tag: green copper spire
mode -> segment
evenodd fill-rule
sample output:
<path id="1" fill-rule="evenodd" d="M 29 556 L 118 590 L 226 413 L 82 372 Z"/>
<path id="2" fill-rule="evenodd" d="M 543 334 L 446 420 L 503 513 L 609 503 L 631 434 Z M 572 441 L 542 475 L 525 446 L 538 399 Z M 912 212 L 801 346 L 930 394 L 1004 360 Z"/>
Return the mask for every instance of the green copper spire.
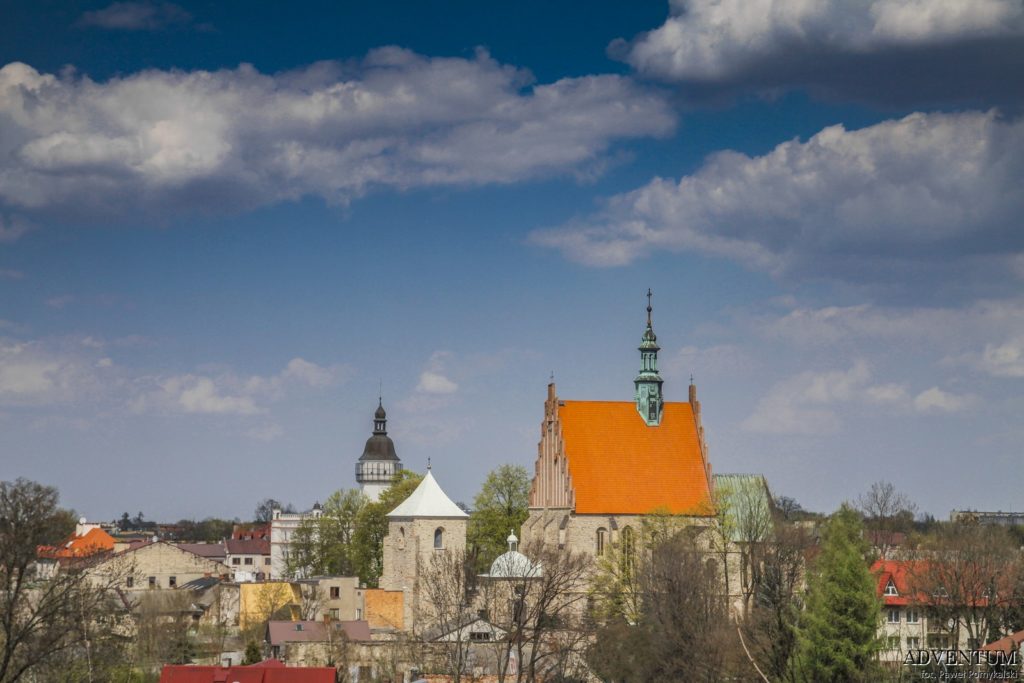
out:
<path id="1" fill-rule="evenodd" d="M 662 379 L 658 373 L 657 364 L 657 353 L 660 349 L 653 329 L 651 317 L 652 309 L 651 303 L 652 293 L 650 288 L 647 293 L 648 302 L 647 309 L 647 325 L 642 337 L 642 341 L 639 349 L 641 356 L 641 369 L 634 381 L 635 387 L 635 399 L 638 412 L 649 426 L 658 426 L 661 420 L 663 409 Z"/>

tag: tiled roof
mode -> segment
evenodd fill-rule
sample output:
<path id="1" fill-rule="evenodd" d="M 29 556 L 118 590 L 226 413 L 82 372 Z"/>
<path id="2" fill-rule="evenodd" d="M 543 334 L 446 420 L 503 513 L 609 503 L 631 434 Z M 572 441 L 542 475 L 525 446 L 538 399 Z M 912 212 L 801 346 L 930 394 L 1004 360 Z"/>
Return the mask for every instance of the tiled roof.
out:
<path id="1" fill-rule="evenodd" d="M 230 667 L 183 665 L 164 665 L 159 683 L 334 683 L 336 679 L 336 670 L 332 667 L 287 667 L 278 660 L 269 660 L 255 665 Z"/>
<path id="2" fill-rule="evenodd" d="M 1019 650 L 1024 642 L 1024 630 L 1021 630 L 984 645 L 981 649 L 988 651 L 1000 651 L 1008 653 Z"/>
<path id="3" fill-rule="evenodd" d="M 911 602 L 928 602 L 927 596 L 920 592 L 918 593 L 917 600 L 913 600 L 912 577 L 915 572 L 921 573 L 925 571 L 926 565 L 922 562 L 899 560 L 888 560 L 883 559 L 875 561 L 870 570 L 878 577 L 876 589 L 877 596 L 883 598 L 884 605 L 891 606 L 899 606 L 911 604 Z M 899 595 L 885 595 L 885 590 L 891 579 Z"/>
<path id="4" fill-rule="evenodd" d="M 371 635 L 368 622 L 361 620 L 352 621 L 333 621 L 329 622 L 311 621 L 269 621 L 267 627 L 267 635 L 271 645 L 279 645 L 292 642 L 328 642 L 328 628 L 333 629 L 337 635 L 343 633 L 351 641 L 371 641 Z"/>
<path id="5" fill-rule="evenodd" d="M 225 546 L 221 543 L 177 543 L 176 546 L 181 549 L 208 559 L 223 559 L 225 556 Z"/>
<path id="6" fill-rule="evenodd" d="M 575 493 L 575 511 L 579 514 L 644 514 L 660 508 L 677 514 L 712 515 L 710 489 L 693 411 L 690 403 L 665 403 L 661 425 L 648 427 L 632 402 L 565 401 L 560 403 L 558 413 L 566 455 Z"/>
<path id="7" fill-rule="evenodd" d="M 265 539 L 248 540 L 226 539 L 226 545 L 227 553 L 233 555 L 270 555 L 270 541 Z"/>
<path id="8" fill-rule="evenodd" d="M 114 539 L 105 531 L 99 528 L 93 528 L 81 536 L 72 536 L 62 545 L 57 547 L 49 546 L 39 546 L 38 551 L 38 556 L 54 559 L 66 559 L 88 557 L 95 554 L 112 550 L 115 543 Z"/>

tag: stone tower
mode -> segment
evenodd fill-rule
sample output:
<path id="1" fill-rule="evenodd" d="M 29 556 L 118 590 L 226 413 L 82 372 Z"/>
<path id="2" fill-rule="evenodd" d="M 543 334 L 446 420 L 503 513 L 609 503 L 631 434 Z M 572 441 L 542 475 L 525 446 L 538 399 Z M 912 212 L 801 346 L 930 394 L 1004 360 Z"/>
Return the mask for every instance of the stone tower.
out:
<path id="1" fill-rule="evenodd" d="M 366 442 L 363 453 L 356 464 L 356 480 L 360 485 L 363 494 L 373 502 L 378 501 L 382 492 L 388 488 L 402 469 L 402 464 L 397 455 L 393 441 L 387 434 L 386 425 L 386 413 L 379 398 L 379 403 L 374 415 L 374 426 L 372 435 Z"/>
<path id="2" fill-rule="evenodd" d="M 431 568 L 431 559 L 436 553 L 461 552 L 465 549 L 468 515 L 446 495 L 436 481 L 428 467 L 427 474 L 413 493 L 400 505 L 388 514 L 388 535 L 384 538 L 383 557 L 383 572 L 378 586 L 384 590 L 403 591 L 404 630 L 415 630 L 417 615 L 422 614 L 423 607 L 420 603 L 420 587 L 422 574 Z"/>
<path id="3" fill-rule="evenodd" d="M 660 349 L 652 325 L 652 308 L 651 303 L 652 293 L 650 288 L 647 293 L 648 302 L 647 309 L 647 323 L 639 349 L 641 356 L 641 369 L 634 381 L 635 387 L 635 399 L 637 410 L 648 426 L 656 426 L 660 425 L 663 413 L 664 399 L 662 390 L 663 380 L 658 373 L 657 362 L 657 354 Z"/>

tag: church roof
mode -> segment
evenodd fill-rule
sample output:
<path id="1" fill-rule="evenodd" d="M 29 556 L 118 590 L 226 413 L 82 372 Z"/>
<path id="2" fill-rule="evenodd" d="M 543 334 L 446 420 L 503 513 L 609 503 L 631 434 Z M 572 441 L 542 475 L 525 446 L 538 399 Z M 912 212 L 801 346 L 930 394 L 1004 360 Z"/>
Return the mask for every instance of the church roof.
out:
<path id="1" fill-rule="evenodd" d="M 708 478 L 691 403 L 665 402 L 661 425 L 650 428 L 638 413 L 634 402 L 579 401 L 560 401 L 558 411 L 564 448 L 575 493 L 575 512 L 579 514 L 645 514 L 661 508 L 677 514 L 710 515 L 713 509 Z"/>
<path id="2" fill-rule="evenodd" d="M 469 516 L 453 502 L 444 492 L 434 478 L 429 469 L 426 475 L 411 495 L 402 503 L 387 515 L 391 517 L 465 518 Z"/>

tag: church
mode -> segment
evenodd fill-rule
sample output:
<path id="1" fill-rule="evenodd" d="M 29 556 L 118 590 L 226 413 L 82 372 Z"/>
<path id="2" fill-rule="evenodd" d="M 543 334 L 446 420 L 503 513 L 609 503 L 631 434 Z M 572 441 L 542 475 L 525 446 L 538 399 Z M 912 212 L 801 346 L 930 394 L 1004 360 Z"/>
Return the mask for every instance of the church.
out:
<path id="1" fill-rule="evenodd" d="M 634 381 L 633 401 L 591 401 L 560 399 L 553 381 L 548 386 L 531 490 L 529 516 L 522 529 L 523 544 L 540 542 L 600 557 L 614 544 L 630 545 L 644 515 L 657 511 L 690 517 L 694 524 L 709 525 L 715 514 L 712 498 L 712 478 L 695 384 L 690 383 L 687 402 L 664 401 L 664 382 L 658 371 L 658 344 L 652 321 L 651 294 L 648 290 L 647 322 L 640 344 L 640 369 Z"/>

